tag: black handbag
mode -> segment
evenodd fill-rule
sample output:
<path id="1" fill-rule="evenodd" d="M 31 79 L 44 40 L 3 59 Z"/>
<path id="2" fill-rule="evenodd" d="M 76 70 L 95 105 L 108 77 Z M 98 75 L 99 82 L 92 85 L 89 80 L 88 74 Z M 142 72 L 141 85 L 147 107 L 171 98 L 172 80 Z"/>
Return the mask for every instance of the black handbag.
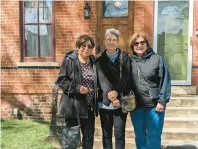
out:
<path id="1" fill-rule="evenodd" d="M 149 88 L 149 95 L 151 99 L 153 99 L 158 100 L 160 97 L 160 89 L 158 88 Z"/>
<path id="2" fill-rule="evenodd" d="M 67 125 L 67 123 L 65 123 L 65 118 L 64 121 L 63 120 L 62 125 L 59 131 L 59 134 L 58 135 L 60 139 L 61 145 L 62 143 L 62 148 L 65 149 L 71 149 L 75 148 L 80 147 L 82 143 L 81 144 L 81 140 L 80 127 L 81 129 L 79 114 L 79 107 L 78 107 L 76 99 L 74 97 L 74 104 L 76 108 L 76 112 L 77 116 L 78 124 L 77 126 L 72 126 L 72 127 Z M 69 91 L 68 93 L 68 98 L 69 96 Z"/>
<path id="3" fill-rule="evenodd" d="M 121 103 L 122 111 L 123 113 L 127 113 L 133 111 L 136 107 L 136 103 L 135 96 L 134 92 L 130 89 L 129 94 L 124 96 L 122 92 L 121 95 Z M 119 58 L 120 60 L 120 79 L 122 76 L 122 62 L 123 64 L 122 59 L 122 51 Z"/>

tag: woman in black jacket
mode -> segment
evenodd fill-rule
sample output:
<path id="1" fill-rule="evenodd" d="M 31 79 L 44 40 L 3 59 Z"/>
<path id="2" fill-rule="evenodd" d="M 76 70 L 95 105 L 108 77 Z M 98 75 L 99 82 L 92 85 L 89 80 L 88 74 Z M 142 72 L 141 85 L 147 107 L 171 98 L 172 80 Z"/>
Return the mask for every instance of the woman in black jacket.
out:
<path id="1" fill-rule="evenodd" d="M 87 35 L 83 35 L 78 38 L 76 42 L 76 46 L 77 50 L 67 53 L 63 60 L 60 71 L 58 77 L 57 83 L 63 92 L 61 99 L 59 114 L 60 117 L 65 117 L 68 126 L 74 126 L 78 125 L 76 114 L 76 108 L 74 104 L 74 98 L 76 98 L 77 104 L 78 109 L 79 109 L 81 129 L 83 137 L 82 140 L 83 145 L 83 149 L 92 149 L 93 147 L 94 133 L 95 119 L 94 115 L 97 114 L 97 106 L 94 106 L 97 104 L 96 100 L 97 82 L 95 62 L 94 57 L 92 54 L 94 46 L 95 46 L 93 38 Z"/>
<path id="2" fill-rule="evenodd" d="M 130 61 L 126 52 L 122 52 L 118 47 L 120 32 L 114 29 L 107 29 L 105 36 L 105 41 L 104 41 L 106 49 L 97 60 L 98 74 L 99 82 L 102 92 L 99 92 L 99 110 L 102 129 L 103 135 L 103 149 L 112 149 L 112 130 L 114 125 L 115 145 L 116 149 L 125 149 L 125 127 L 127 114 L 122 113 L 120 105 L 120 95 L 126 87 L 130 76 Z M 122 76 L 120 79 L 120 55 L 122 59 Z"/>
<path id="3" fill-rule="evenodd" d="M 148 36 L 143 33 L 136 33 L 131 37 L 129 45 L 133 53 L 131 60 L 132 69 L 131 86 L 135 94 L 136 104 L 136 108 L 131 114 L 131 118 L 134 128 L 135 134 L 135 138 L 137 149 L 144 149 L 142 148 L 151 149 L 161 149 L 161 138 L 164 121 L 166 103 L 168 102 L 171 94 L 171 81 L 169 73 L 168 68 L 163 58 L 154 52 L 150 45 Z"/>

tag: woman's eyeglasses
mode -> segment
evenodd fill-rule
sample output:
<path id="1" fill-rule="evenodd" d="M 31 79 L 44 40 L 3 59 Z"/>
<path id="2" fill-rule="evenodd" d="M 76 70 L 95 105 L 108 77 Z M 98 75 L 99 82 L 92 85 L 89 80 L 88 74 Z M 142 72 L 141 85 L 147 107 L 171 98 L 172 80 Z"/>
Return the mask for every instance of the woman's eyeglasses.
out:
<path id="1" fill-rule="evenodd" d="M 142 46 L 146 44 L 146 41 L 139 41 L 141 42 L 136 42 L 135 41 L 134 46 L 138 46 L 140 44 Z"/>
<path id="2" fill-rule="evenodd" d="M 81 45 L 81 46 L 84 50 L 87 46 L 88 49 L 93 49 L 93 47 L 92 46 L 88 44 L 89 45 Z"/>
<path id="3" fill-rule="evenodd" d="M 107 38 L 106 41 L 108 41 L 110 44 L 110 42 L 117 43 L 118 40 L 117 39 L 113 39 Z"/>

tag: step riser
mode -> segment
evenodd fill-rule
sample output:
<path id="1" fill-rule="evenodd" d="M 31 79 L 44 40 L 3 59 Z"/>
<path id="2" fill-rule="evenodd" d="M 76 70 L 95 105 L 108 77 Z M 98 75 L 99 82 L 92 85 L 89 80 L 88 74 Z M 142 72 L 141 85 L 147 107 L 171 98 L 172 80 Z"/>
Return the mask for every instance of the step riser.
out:
<path id="1" fill-rule="evenodd" d="M 171 89 L 171 94 L 174 95 L 196 95 L 196 86 L 172 86 Z"/>
<path id="2" fill-rule="evenodd" d="M 176 109 L 168 109 L 167 107 L 166 114 L 165 112 L 166 117 L 183 117 L 187 116 L 192 117 L 193 116 L 194 117 L 198 117 L 198 109 L 178 109 L 180 108 Z"/>
<path id="3" fill-rule="evenodd" d="M 176 121 L 172 120 L 171 121 L 169 120 L 165 120 L 164 124 L 164 128 L 198 128 L 198 121 L 180 121 L 174 120 Z M 100 127 L 101 126 L 100 121 L 99 117 L 98 119 L 97 117 L 95 123 L 96 127 Z M 132 127 L 132 124 L 130 119 L 127 119 L 126 124 L 127 129 L 128 127 Z"/>
<path id="4" fill-rule="evenodd" d="M 163 132 L 162 139 L 163 140 L 177 140 L 179 138 L 181 140 L 192 140 L 197 141 L 198 139 L 198 133 L 189 133 L 183 132 L 175 133 L 167 132 Z"/>
<path id="5" fill-rule="evenodd" d="M 164 124 L 164 128 L 198 128 L 198 121 L 192 122 L 194 121 L 165 121 Z"/>
<path id="6" fill-rule="evenodd" d="M 94 145 L 93 149 L 103 149 L 103 146 L 102 141 L 94 141 Z M 135 143 L 125 143 L 125 149 L 136 149 L 136 147 Z M 115 144 L 113 141 L 113 149 L 115 149 Z M 113 139 L 112 138 L 112 140 L 113 140 Z"/>
<path id="7" fill-rule="evenodd" d="M 183 99 L 171 99 L 169 103 L 168 102 L 167 107 L 195 107 L 193 106 L 198 105 L 198 98 L 197 100 Z"/>
<path id="8" fill-rule="evenodd" d="M 179 138 L 181 140 L 196 140 L 194 141 L 198 140 L 198 132 L 196 133 L 180 132 L 175 133 L 174 131 L 174 133 L 170 132 L 163 132 L 162 139 L 163 140 L 177 140 Z M 129 138 L 134 139 L 135 137 L 133 129 L 129 130 L 128 129 L 125 133 L 125 136 L 128 140 Z M 102 136 L 102 132 L 100 128 L 96 128 L 95 131 L 95 136 Z"/>
<path id="9" fill-rule="evenodd" d="M 181 145 L 179 144 L 175 146 L 167 145 L 163 145 L 163 142 L 162 144 L 162 149 L 194 149 L 198 148 L 198 145 L 191 145 L 187 144 L 189 145 L 185 144 L 187 145 Z M 95 140 L 93 149 L 103 149 L 103 146 L 102 141 L 96 141 Z M 135 143 L 125 143 L 125 149 L 136 149 L 136 147 Z M 113 141 L 113 149 L 115 149 L 115 144 Z M 189 148 L 186 147 L 189 146 Z"/>

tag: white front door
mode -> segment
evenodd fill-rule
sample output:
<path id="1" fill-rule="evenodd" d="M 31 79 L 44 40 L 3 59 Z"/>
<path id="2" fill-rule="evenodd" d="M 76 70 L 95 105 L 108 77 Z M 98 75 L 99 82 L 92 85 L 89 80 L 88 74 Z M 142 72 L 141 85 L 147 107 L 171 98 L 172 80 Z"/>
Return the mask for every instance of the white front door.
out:
<path id="1" fill-rule="evenodd" d="M 160 1 L 155 1 L 154 35 L 154 50 L 159 54 L 163 56 L 168 66 L 171 75 L 172 85 L 191 85 L 192 63 L 192 46 L 191 42 L 193 27 L 193 0 L 185 1 Z"/>

